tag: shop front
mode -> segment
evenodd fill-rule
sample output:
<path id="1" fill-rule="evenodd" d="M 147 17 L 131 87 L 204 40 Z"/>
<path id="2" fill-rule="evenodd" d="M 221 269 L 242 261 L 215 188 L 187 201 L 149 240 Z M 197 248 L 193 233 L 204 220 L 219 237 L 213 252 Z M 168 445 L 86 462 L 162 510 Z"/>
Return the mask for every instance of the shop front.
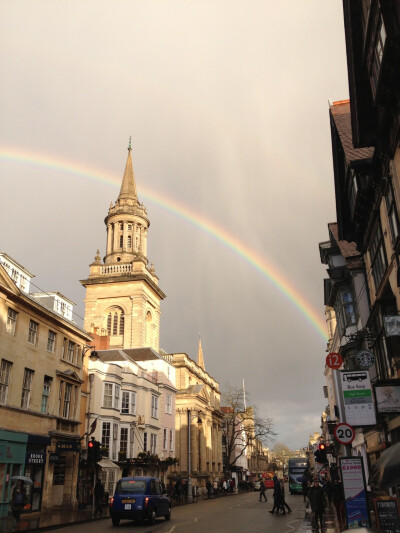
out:
<path id="1" fill-rule="evenodd" d="M 32 512 L 41 510 L 44 476 L 46 465 L 46 452 L 47 448 L 50 444 L 50 438 L 38 435 L 28 435 L 25 463 L 25 475 L 31 479 L 33 484 L 31 490 L 27 510 Z"/>
<path id="2" fill-rule="evenodd" d="M 3 430 L 0 430 L 0 519 L 8 514 L 12 491 L 11 482 L 11 477 L 18 475 L 24 475 L 25 462 L 28 436 L 27 434 Z"/>

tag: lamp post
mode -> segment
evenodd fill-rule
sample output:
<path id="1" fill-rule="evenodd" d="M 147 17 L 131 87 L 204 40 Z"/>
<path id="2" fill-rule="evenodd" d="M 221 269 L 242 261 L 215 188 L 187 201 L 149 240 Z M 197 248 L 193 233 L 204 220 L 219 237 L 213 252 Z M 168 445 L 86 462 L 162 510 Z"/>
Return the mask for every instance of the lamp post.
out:
<path id="1" fill-rule="evenodd" d="M 91 350 L 89 358 L 92 362 L 98 361 L 99 357 L 98 353 L 93 346 L 86 345 L 82 350 L 82 361 L 87 352 Z M 93 378 L 89 377 L 90 386 L 89 397 L 89 401 L 87 417 L 88 417 L 88 426 L 86 438 L 86 446 L 88 450 L 89 431 L 90 417 L 90 406 L 92 391 L 92 386 Z M 95 514 L 95 509 L 94 492 L 96 481 L 96 467 L 93 463 L 93 484 L 92 488 L 93 492 L 92 497 L 92 520 Z"/>
<path id="2" fill-rule="evenodd" d="M 192 488 L 191 475 L 191 421 L 197 418 L 198 420 L 198 425 L 202 424 L 202 420 L 199 415 L 192 415 L 190 410 L 188 408 L 187 411 L 188 434 L 188 493 L 188 502 L 191 503 L 193 502 Z M 199 452 L 200 454 L 200 449 Z"/>

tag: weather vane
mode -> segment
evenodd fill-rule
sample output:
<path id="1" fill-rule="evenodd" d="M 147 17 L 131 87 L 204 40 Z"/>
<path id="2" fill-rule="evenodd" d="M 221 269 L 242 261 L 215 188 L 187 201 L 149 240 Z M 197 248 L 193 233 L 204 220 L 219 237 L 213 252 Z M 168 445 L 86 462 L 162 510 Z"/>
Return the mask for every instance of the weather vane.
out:
<path id="1" fill-rule="evenodd" d="M 128 151 L 131 151 L 132 150 L 131 145 L 131 135 L 129 138 L 129 142 Z"/>

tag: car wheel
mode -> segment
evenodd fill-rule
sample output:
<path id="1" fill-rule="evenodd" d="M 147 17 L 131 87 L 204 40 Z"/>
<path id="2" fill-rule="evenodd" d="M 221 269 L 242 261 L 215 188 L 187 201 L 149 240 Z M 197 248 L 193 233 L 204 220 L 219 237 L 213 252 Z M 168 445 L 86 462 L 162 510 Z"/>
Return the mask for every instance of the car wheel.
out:
<path id="1" fill-rule="evenodd" d="M 121 519 L 114 516 L 111 517 L 113 526 L 119 526 L 120 520 Z"/>
<path id="2" fill-rule="evenodd" d="M 168 512 L 165 516 L 165 520 L 167 521 L 170 520 L 171 516 L 171 507 L 169 507 Z"/>
<path id="3" fill-rule="evenodd" d="M 156 522 L 156 510 L 154 509 L 152 509 L 150 513 L 149 520 L 150 524 L 154 525 Z"/>

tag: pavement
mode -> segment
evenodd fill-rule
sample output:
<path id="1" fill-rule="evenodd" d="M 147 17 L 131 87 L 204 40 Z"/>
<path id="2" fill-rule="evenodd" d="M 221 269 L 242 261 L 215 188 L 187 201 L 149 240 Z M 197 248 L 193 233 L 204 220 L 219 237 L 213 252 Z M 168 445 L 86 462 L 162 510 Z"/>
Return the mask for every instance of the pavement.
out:
<path id="1" fill-rule="evenodd" d="M 333 503 L 330 503 L 325 509 L 324 517 L 324 521 L 325 527 L 322 533 L 339 533 L 344 530 L 341 529 L 338 521 L 336 511 Z M 309 502 L 307 502 L 305 511 L 305 515 L 304 520 L 302 524 L 297 533 L 316 533 L 317 529 L 313 528 L 312 519 L 312 515 L 311 510 L 309 506 Z"/>

